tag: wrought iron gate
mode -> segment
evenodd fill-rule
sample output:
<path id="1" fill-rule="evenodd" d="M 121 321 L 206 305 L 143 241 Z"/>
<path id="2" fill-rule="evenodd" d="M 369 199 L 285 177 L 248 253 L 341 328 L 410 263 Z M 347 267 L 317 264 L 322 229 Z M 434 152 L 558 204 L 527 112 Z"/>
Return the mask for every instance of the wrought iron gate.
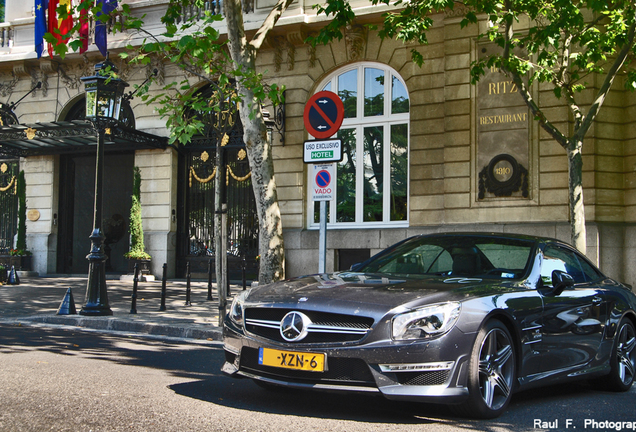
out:
<path id="1" fill-rule="evenodd" d="M 179 250 L 177 268 L 178 274 L 185 275 L 186 265 L 189 261 L 193 277 L 207 277 L 208 267 L 211 261 L 214 267 L 215 246 L 214 237 L 214 184 L 216 180 L 216 148 L 213 144 L 215 140 L 195 140 L 182 151 L 179 177 L 181 182 L 178 221 L 179 226 L 178 245 Z M 238 127 L 231 131 L 228 144 L 223 147 L 223 163 L 226 172 L 225 187 L 228 212 L 228 242 L 227 247 L 229 280 L 241 280 L 244 265 L 247 279 L 256 279 L 258 275 L 258 216 L 251 181 L 251 173 L 242 137 L 242 128 Z"/>
<path id="2" fill-rule="evenodd" d="M 9 250 L 13 247 L 13 241 L 17 231 L 17 221 L 18 201 L 16 185 L 18 174 L 19 165 L 17 160 L 10 160 L 0 159 L 0 254 L 7 254 Z"/>

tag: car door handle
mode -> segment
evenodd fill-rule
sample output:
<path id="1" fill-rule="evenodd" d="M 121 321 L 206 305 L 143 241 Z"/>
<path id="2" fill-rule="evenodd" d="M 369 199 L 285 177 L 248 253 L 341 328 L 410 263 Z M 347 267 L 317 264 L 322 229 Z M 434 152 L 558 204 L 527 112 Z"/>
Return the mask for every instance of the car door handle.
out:
<path id="1" fill-rule="evenodd" d="M 597 306 L 601 304 L 602 302 L 602 298 L 597 296 L 592 299 L 592 304 Z"/>

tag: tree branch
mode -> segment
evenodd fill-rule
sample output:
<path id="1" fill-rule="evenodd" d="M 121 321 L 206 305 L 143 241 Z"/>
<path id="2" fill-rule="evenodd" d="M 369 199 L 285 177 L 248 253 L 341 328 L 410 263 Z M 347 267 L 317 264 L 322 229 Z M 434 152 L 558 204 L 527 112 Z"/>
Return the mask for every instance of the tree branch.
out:
<path id="1" fill-rule="evenodd" d="M 618 72 L 622 67 L 631 51 L 633 47 L 636 30 L 636 21 L 630 26 L 625 43 L 619 52 L 614 62 L 608 71 L 604 80 L 586 116 L 584 117 L 579 129 L 574 131 L 574 136 L 578 139 L 582 140 L 595 119 L 609 92 Z"/>
<path id="2" fill-rule="evenodd" d="M 531 95 L 528 88 L 521 78 L 519 74 L 508 67 L 511 57 L 511 40 L 513 36 L 513 20 L 511 18 L 505 20 L 503 57 L 504 61 L 502 67 L 504 71 L 512 76 L 513 81 L 519 90 L 519 92 L 535 118 L 539 121 L 540 126 L 545 130 L 565 149 L 567 149 L 567 137 L 554 127 L 534 100 Z M 506 0 L 506 9 L 510 12 L 511 4 L 510 0 Z"/>
<path id="3" fill-rule="evenodd" d="M 274 27 L 279 19 L 289 6 L 293 0 L 279 0 L 278 2 L 272 9 L 255 35 L 250 44 L 256 51 L 260 48 L 268 34 Z"/>

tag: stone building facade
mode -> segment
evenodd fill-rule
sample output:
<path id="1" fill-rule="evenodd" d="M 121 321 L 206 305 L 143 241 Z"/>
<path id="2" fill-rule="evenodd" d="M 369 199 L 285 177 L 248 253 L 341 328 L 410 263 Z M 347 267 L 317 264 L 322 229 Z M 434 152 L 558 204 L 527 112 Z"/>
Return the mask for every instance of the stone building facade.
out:
<path id="1" fill-rule="evenodd" d="M 341 270 L 412 234 L 446 231 L 482 231 L 527 233 L 569 240 L 567 153 L 538 127 L 507 77 L 494 69 L 477 85 L 470 85 L 470 63 L 494 47 L 476 42 L 477 27 L 460 28 L 460 17 L 452 13 L 435 15 L 427 47 L 381 39 L 364 25 L 378 20 L 382 9 L 359 2 L 357 24 L 344 30 L 344 39 L 311 49 L 303 40 L 324 23 L 325 17 L 316 17 L 310 3 L 299 0 L 287 11 L 259 55 L 258 66 L 268 80 L 286 86 L 284 134 L 273 131 L 276 180 L 283 219 L 287 276 L 294 276 L 318 271 L 318 228 L 315 203 L 311 201 L 311 171 L 303 161 L 303 141 L 310 139 L 303 122 L 304 105 L 318 90 L 333 90 L 345 99 L 345 118 L 340 134 L 348 150 L 338 168 L 337 198 L 329 207 L 327 270 Z M 632 284 L 636 281 L 636 225 L 636 102 L 618 81 L 584 143 L 584 184 L 588 255 L 606 274 Z M 10 41 L 0 51 L 0 98 L 7 104 L 30 91 L 38 80 L 44 83 L 14 109 L 20 125 L 62 121 L 84 93 L 79 81 L 101 57 L 93 45 L 85 55 L 70 54 L 64 59 L 36 58 L 33 48 L 33 19 L 30 9 L 15 3 L 7 6 L 7 23 L 3 24 Z M 153 273 L 160 275 L 162 262 L 168 263 L 169 276 L 179 276 L 178 219 L 185 176 L 179 166 L 179 151 L 172 147 L 130 150 L 127 164 L 141 167 L 143 220 L 147 249 L 153 257 Z M 41 274 L 60 273 L 60 186 L 65 181 L 60 154 L 21 157 L 20 166 L 26 173 L 28 207 L 39 211 L 39 219 L 27 222 L 28 246 L 34 253 L 34 268 Z M 167 137 L 165 123 L 152 107 L 134 98 L 131 104 L 137 131 Z M 160 83 L 183 79 L 175 65 L 157 63 L 142 69 L 116 60 L 124 79 L 133 84 L 142 83 L 151 68 L 158 67 Z M 572 124 L 567 107 L 548 90 L 535 85 L 534 96 L 560 128 L 567 129 Z M 147 31 L 160 31 L 158 20 L 167 2 L 124 0 L 137 13 L 147 15 Z M 246 15 L 246 28 L 254 30 L 273 4 L 272 0 L 256 0 L 254 13 Z M 111 56 L 139 40 L 136 35 L 126 33 L 109 36 Z M 410 49 L 417 48 L 426 59 L 422 68 L 412 63 Z M 159 92 L 160 85 L 153 85 L 150 92 Z M 586 95 L 592 100 L 593 88 Z"/>

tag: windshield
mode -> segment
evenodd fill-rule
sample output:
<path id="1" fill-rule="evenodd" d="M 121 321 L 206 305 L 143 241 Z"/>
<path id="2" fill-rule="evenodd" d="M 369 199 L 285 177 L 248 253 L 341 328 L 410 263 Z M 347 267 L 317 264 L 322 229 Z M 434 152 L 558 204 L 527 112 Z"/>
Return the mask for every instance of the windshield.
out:
<path id="1" fill-rule="evenodd" d="M 359 272 L 409 276 L 414 277 L 430 275 L 509 279 L 522 278 L 526 273 L 534 243 L 533 241 L 489 236 L 433 236 L 431 237 L 415 237 L 397 245 L 377 255 L 355 270 Z"/>

